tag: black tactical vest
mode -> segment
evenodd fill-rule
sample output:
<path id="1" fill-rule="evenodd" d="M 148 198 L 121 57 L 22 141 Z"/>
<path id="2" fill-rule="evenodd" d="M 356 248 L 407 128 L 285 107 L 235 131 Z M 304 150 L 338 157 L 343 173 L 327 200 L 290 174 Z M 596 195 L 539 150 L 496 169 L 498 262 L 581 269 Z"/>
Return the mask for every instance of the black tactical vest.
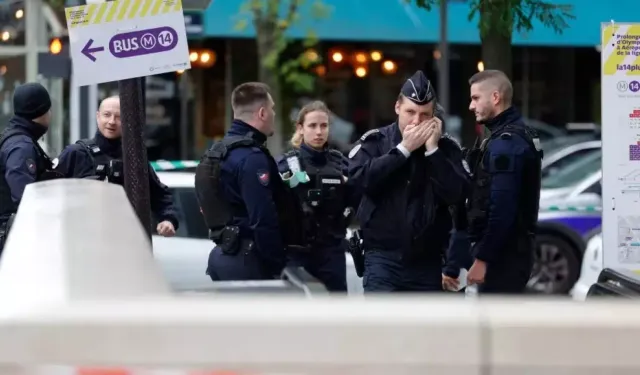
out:
<path id="1" fill-rule="evenodd" d="M 305 161 L 300 155 L 299 150 L 291 150 L 284 155 L 285 161 L 296 157 L 300 165 L 300 170 L 306 172 L 309 177 L 310 181 L 298 184 L 293 190 L 304 213 L 304 227 L 306 241 L 311 246 L 320 246 L 334 238 L 344 238 L 347 226 L 345 214 L 346 191 L 342 168 L 343 156 L 338 150 L 329 150 L 327 154 L 327 162 L 323 167 L 319 168 Z"/>
<path id="2" fill-rule="evenodd" d="M 196 196 L 202 211 L 206 224 L 210 232 L 209 237 L 216 242 L 219 242 L 223 233 L 234 217 L 247 217 L 247 211 L 244 204 L 232 204 L 223 196 L 220 187 L 220 175 L 222 164 L 232 149 L 242 147 L 257 147 L 271 159 L 271 155 L 268 149 L 257 142 L 249 134 L 245 136 L 228 136 L 219 141 L 214 143 L 201 159 L 195 174 L 195 186 Z M 272 179 L 272 194 L 278 213 L 279 225 L 285 246 L 304 246 L 304 238 L 302 224 L 302 212 L 291 190 L 286 187 L 278 177 L 277 179 Z"/>
<path id="3" fill-rule="evenodd" d="M 33 143 L 38 157 L 34 160 L 36 172 L 36 182 L 60 178 L 62 178 L 62 175 L 52 170 L 53 166 L 52 161 L 37 142 L 34 139 Z M 11 197 L 11 192 L 8 184 L 5 178 L 5 166 L 0 164 L 0 221 L 5 220 L 11 215 L 17 212 L 17 206 L 13 201 Z M 25 130 L 18 128 L 7 128 L 0 136 L 0 149 L 5 142 L 11 137 L 18 135 L 26 135 L 31 138 L 30 134 Z"/>
<path id="4" fill-rule="evenodd" d="M 110 182 L 122 185 L 124 185 L 123 170 L 123 165 L 122 160 L 114 158 L 110 156 L 100 149 L 100 148 L 94 138 L 90 139 L 85 139 L 77 141 L 76 143 L 84 147 L 90 155 L 94 169 L 94 175 L 98 177 L 102 180 L 108 178 Z"/>
<path id="5" fill-rule="evenodd" d="M 491 177 L 489 172 L 485 167 L 484 158 L 487 152 L 489 143 L 497 138 L 511 136 L 512 133 L 523 138 L 538 155 L 535 162 L 525 165 L 520 183 L 520 189 L 516 227 L 517 235 L 532 234 L 536 233 L 537 225 L 541 184 L 541 165 L 543 153 L 539 146 L 538 136 L 536 131 L 524 125 L 507 125 L 496 131 L 483 141 L 480 147 L 476 147 L 467 155 L 467 161 L 472 171 L 472 192 L 468 202 L 467 215 L 470 235 L 473 241 L 478 239 L 487 227 L 489 206 L 491 190 Z"/>

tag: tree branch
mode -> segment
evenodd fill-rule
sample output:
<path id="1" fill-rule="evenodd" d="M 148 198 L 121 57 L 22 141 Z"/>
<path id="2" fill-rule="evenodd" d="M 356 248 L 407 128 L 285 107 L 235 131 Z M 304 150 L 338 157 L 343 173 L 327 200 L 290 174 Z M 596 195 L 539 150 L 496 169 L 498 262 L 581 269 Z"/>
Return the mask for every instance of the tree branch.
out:
<path id="1" fill-rule="evenodd" d="M 279 26 L 280 30 L 283 31 L 287 29 L 294 21 L 299 7 L 301 2 L 301 0 L 289 0 L 289 6 L 286 14 L 284 18 L 284 23 L 280 23 Z"/>

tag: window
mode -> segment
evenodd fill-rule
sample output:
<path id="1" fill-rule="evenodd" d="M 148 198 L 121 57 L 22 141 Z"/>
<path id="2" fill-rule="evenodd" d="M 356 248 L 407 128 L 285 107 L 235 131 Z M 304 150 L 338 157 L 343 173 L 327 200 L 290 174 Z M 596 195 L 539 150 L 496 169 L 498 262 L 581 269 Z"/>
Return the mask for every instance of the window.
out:
<path id="1" fill-rule="evenodd" d="M 546 167 L 542 172 L 542 179 L 550 177 L 562 172 L 564 169 L 578 161 L 595 153 L 599 153 L 601 156 L 601 149 L 597 148 L 585 148 L 587 149 L 582 149 L 566 155 L 566 156 L 559 159 L 554 162 Z"/>
<path id="2" fill-rule="evenodd" d="M 194 188 L 170 188 L 174 201 L 174 205 L 178 215 L 179 227 L 176 233 L 176 237 L 200 239 L 208 239 L 208 229 L 200 212 Z M 154 221 L 154 230 L 158 221 Z"/>
<path id="3" fill-rule="evenodd" d="M 583 193 L 593 193 L 602 196 L 602 185 L 601 180 L 599 180 L 593 184 L 586 189 L 585 189 Z"/>
<path id="4" fill-rule="evenodd" d="M 541 184 L 543 189 L 554 189 L 573 186 L 592 173 L 596 172 L 601 166 L 602 151 L 598 149 L 597 150 L 586 157 L 576 160 L 572 163 L 567 165 L 557 173 L 543 178 Z"/>

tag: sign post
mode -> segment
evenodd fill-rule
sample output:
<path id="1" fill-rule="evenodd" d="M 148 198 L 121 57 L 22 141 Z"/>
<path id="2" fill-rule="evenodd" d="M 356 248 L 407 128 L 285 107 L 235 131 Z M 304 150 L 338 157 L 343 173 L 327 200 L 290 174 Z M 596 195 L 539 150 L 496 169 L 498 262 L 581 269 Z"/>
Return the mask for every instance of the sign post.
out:
<path id="1" fill-rule="evenodd" d="M 120 0 L 66 8 L 65 12 L 69 34 L 70 51 L 75 85 L 81 86 L 119 80 L 122 127 L 122 139 L 125 188 L 127 195 L 147 233 L 151 235 L 150 199 L 149 194 L 149 167 L 144 140 L 145 108 L 143 77 L 191 68 L 181 0 Z"/>
<path id="2" fill-rule="evenodd" d="M 640 273 L 640 24 L 616 23 L 612 21 L 601 25 L 602 40 L 601 49 L 602 122 L 603 218 L 603 268 L 624 269 Z"/>

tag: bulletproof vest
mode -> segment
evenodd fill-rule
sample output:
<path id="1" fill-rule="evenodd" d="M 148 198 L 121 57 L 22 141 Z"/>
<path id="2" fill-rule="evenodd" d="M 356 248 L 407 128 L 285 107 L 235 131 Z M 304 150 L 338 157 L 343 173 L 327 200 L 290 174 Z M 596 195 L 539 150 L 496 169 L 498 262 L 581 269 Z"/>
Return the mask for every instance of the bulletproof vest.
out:
<path id="1" fill-rule="evenodd" d="M 36 182 L 60 178 L 62 178 L 62 175 L 54 171 L 52 161 L 40 146 L 37 141 L 33 141 L 37 155 L 36 160 L 33 161 L 35 170 Z M 5 178 L 5 166 L 0 164 L 0 222 L 17 211 L 17 207 L 11 197 L 11 192 L 8 184 Z M 7 139 L 17 135 L 26 135 L 30 137 L 26 130 L 18 128 L 7 128 L 0 136 L 0 150 Z"/>
<path id="2" fill-rule="evenodd" d="M 88 152 L 91 158 L 94 168 L 94 175 L 98 177 L 102 180 L 106 179 L 110 182 L 115 184 L 124 185 L 123 170 L 123 165 L 122 160 L 114 158 L 110 156 L 100 149 L 95 140 L 96 139 L 84 139 L 76 142 L 78 144 L 84 147 Z"/>
<path id="3" fill-rule="evenodd" d="M 199 164 L 196 168 L 195 179 L 195 186 L 196 196 L 207 226 L 210 232 L 209 237 L 214 241 L 218 242 L 226 228 L 231 224 L 234 217 L 247 217 L 247 211 L 244 204 L 232 204 L 224 197 L 220 188 L 221 167 L 231 150 L 242 147 L 257 147 L 271 159 L 271 155 L 268 149 L 257 142 L 249 134 L 245 136 L 228 136 L 213 144 L 202 157 Z M 292 196 L 292 191 L 286 188 L 280 179 L 272 179 L 272 196 L 278 212 L 279 224 L 284 244 L 302 246 L 304 238 L 303 231 L 301 224 L 302 214 L 300 207 L 296 205 L 297 200 Z"/>
<path id="4" fill-rule="evenodd" d="M 346 219 L 344 214 L 346 194 L 345 183 L 343 179 L 342 164 L 343 156 L 338 150 L 329 150 L 327 154 L 327 162 L 323 167 L 318 167 L 304 160 L 300 155 L 299 150 L 292 150 L 284 155 L 291 172 L 295 172 L 299 165 L 300 170 L 306 172 L 309 177 L 309 182 L 301 183 L 292 188 L 298 200 L 304 214 L 304 224 L 305 238 L 308 244 L 312 245 L 332 237 L 343 237 L 347 226 Z"/>
<path id="5" fill-rule="evenodd" d="M 516 227 L 518 233 L 536 233 L 541 185 L 541 165 L 543 153 L 540 147 L 537 133 L 532 129 L 523 125 L 507 125 L 493 133 L 490 137 L 486 138 L 479 147 L 475 146 L 467 156 L 467 162 L 471 169 L 473 186 L 471 195 L 468 201 L 467 219 L 469 227 L 469 231 L 472 238 L 477 238 L 487 227 L 491 188 L 491 176 L 485 165 L 484 160 L 490 142 L 500 137 L 513 137 L 512 133 L 522 137 L 537 154 L 536 162 L 525 165 L 519 187 L 520 191 Z"/>

